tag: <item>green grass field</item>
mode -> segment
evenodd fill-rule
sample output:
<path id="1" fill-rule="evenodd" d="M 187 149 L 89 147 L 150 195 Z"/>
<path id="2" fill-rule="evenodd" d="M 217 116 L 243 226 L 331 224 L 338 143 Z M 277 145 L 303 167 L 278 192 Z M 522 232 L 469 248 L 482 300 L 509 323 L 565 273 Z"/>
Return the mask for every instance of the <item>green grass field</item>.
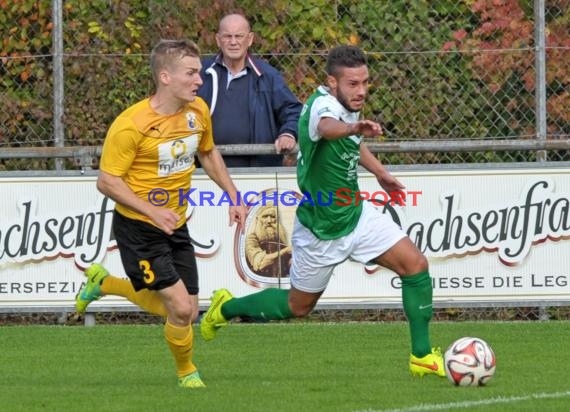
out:
<path id="1" fill-rule="evenodd" d="M 97 326 L 93 328 L 56 326 L 13 326 L 0 328 L 0 409 L 5 412 L 20 411 L 287 411 L 303 412 L 324 411 L 452 411 L 459 410 L 482 411 L 570 411 L 570 382 L 567 378 L 568 344 L 570 340 L 570 322 L 550 321 L 546 322 L 495 323 L 485 322 L 432 323 L 432 341 L 444 348 L 456 338 L 469 335 L 481 337 L 490 343 L 497 355 L 497 372 L 487 387 L 474 388 L 453 387 L 447 380 L 431 376 L 422 379 L 410 377 L 407 367 L 409 348 L 406 323 L 334 323 L 234 324 L 222 330 L 215 341 L 207 343 L 195 336 L 195 361 L 208 388 L 200 390 L 177 389 L 173 363 L 162 336 L 162 327 L 155 325 Z"/>

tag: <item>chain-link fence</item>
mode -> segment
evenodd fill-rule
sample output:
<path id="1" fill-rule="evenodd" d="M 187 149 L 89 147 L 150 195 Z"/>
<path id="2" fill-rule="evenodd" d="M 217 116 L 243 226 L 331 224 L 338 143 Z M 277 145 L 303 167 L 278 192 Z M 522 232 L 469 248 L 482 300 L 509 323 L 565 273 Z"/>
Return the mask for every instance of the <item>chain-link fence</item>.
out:
<path id="1" fill-rule="evenodd" d="M 100 145 L 113 118 L 128 105 L 152 93 L 153 87 L 148 66 L 148 53 L 159 38 L 188 37 L 198 42 L 204 54 L 216 53 L 215 33 L 219 19 L 228 12 L 242 12 L 250 19 L 256 38 L 252 51 L 278 67 L 297 96 L 303 101 L 324 78 L 324 57 L 328 48 L 341 43 L 359 44 L 368 54 L 372 77 L 371 96 L 363 115 L 380 119 L 385 129 L 384 142 L 410 141 L 513 140 L 567 140 L 570 135 L 570 0 L 511 0 L 361 1 L 293 0 L 170 0 L 76 0 L 19 0 L 15 2 L 0 1 L 0 29 L 3 43 L 0 61 L 2 110 L 0 114 L 0 148 Z M 383 159 L 390 164 L 570 160 L 568 150 L 455 151 L 447 145 L 442 151 L 390 153 Z M 3 170 L 54 168 L 54 160 L 3 159 Z"/>

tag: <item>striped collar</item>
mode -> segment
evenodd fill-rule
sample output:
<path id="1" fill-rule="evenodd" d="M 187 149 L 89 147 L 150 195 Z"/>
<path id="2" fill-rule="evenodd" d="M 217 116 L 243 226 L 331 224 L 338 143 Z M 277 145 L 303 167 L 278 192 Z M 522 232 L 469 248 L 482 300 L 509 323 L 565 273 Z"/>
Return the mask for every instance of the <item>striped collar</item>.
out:
<path id="1" fill-rule="evenodd" d="M 248 53 L 246 57 L 246 68 L 253 70 L 253 71 L 258 77 L 262 75 L 264 73 L 263 72 L 259 66 L 255 63 L 253 56 L 252 56 Z M 225 67 L 226 67 L 223 61 L 223 57 L 221 53 L 218 53 L 215 58 L 214 60 L 214 64 L 219 64 Z"/>

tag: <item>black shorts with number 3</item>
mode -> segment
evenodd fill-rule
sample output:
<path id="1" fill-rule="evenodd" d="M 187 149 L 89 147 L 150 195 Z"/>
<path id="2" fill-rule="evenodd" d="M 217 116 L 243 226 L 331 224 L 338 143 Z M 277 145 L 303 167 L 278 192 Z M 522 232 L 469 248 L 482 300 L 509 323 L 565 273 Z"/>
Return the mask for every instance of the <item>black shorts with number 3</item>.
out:
<path id="1" fill-rule="evenodd" d="M 113 218 L 113 230 L 120 254 L 123 266 L 136 291 L 146 288 L 153 290 L 160 290 L 173 285 L 181 278 L 190 295 L 198 295 L 198 275 L 194 249 L 186 225 L 176 229 L 172 235 L 168 235 L 158 228 L 145 222 L 128 218 L 122 215 L 115 210 Z"/>

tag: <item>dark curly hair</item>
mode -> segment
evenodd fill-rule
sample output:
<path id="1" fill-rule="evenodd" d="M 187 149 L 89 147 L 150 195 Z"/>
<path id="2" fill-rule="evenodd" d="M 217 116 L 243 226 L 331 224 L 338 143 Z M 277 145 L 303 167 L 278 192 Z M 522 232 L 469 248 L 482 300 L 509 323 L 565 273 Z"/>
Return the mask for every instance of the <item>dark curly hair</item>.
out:
<path id="1" fill-rule="evenodd" d="M 335 76 L 338 74 L 338 69 L 346 67 L 353 68 L 367 65 L 367 60 L 366 56 L 362 50 L 355 46 L 343 45 L 332 48 L 329 52 L 327 59 L 326 70 L 328 75 Z"/>

